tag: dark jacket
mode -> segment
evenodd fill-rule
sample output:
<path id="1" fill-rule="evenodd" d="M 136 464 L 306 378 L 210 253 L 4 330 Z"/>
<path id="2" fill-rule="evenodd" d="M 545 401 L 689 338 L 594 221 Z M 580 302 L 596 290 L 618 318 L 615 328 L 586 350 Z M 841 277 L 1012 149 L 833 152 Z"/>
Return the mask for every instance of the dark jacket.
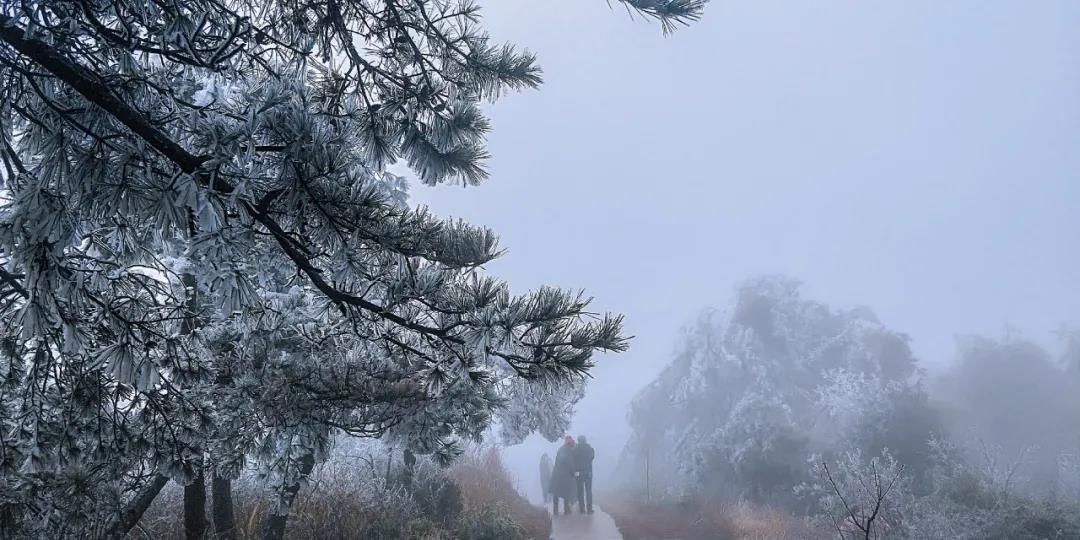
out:
<path id="1" fill-rule="evenodd" d="M 554 465 L 551 476 L 550 489 L 552 496 L 569 499 L 574 497 L 576 493 L 576 482 L 574 473 L 576 472 L 576 464 L 574 450 L 574 446 L 568 445 L 563 445 L 558 451 L 556 456 Z"/>
<path id="2" fill-rule="evenodd" d="M 593 471 L 593 463 L 595 456 L 595 450 L 587 443 L 579 443 L 574 446 L 573 452 L 575 465 L 575 471 L 579 472 L 583 475 L 587 476 L 591 476 Z"/>

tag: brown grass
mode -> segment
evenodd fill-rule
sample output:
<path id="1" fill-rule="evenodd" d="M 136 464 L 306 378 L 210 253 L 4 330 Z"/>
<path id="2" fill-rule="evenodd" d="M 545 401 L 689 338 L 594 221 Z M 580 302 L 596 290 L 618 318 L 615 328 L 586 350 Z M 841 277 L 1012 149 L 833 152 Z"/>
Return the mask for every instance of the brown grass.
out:
<path id="1" fill-rule="evenodd" d="M 737 536 L 733 525 L 723 513 L 705 512 L 691 506 L 671 503 L 649 502 L 637 499 L 622 499 L 607 497 L 610 502 L 603 505 L 604 510 L 612 516 L 625 540 L 666 540 L 670 539 L 691 540 L 735 540 Z"/>
<path id="2" fill-rule="evenodd" d="M 757 507 L 747 504 L 737 504 L 724 507 L 720 511 L 726 512 L 734 525 L 739 540 L 807 540 L 813 538 L 822 538 L 820 531 L 815 531 L 805 520 L 779 509 Z M 831 537 L 830 533 L 824 537 Z"/>
<path id="3" fill-rule="evenodd" d="M 780 510 L 754 507 L 746 504 L 726 504 L 692 500 L 680 502 L 647 502 L 635 499 L 608 499 L 614 502 L 603 507 L 614 519 L 625 540 L 806 540 L 819 537 L 806 525 L 804 520 Z"/>
<path id="4" fill-rule="evenodd" d="M 343 538 L 422 540 L 450 540 L 458 537 L 453 523 L 441 523 L 438 516 L 424 516 L 408 501 L 408 497 L 402 490 L 386 489 L 376 480 L 373 486 L 372 475 L 382 473 L 358 468 L 358 464 L 332 461 L 320 466 L 308 487 L 301 491 L 289 518 L 286 538 Z M 494 451 L 485 451 L 463 457 L 449 472 L 449 476 L 461 490 L 461 518 L 493 514 L 511 519 L 528 539 L 546 540 L 550 537 L 551 521 L 546 512 L 533 506 L 516 491 L 508 473 Z M 130 533 L 128 539 L 183 539 L 182 508 L 183 490 L 177 484 L 170 484 L 152 505 L 137 528 Z M 235 483 L 233 493 L 237 535 L 240 540 L 261 539 L 270 504 L 265 488 L 255 481 Z"/>
<path id="5" fill-rule="evenodd" d="M 402 524 L 402 529 L 408 522 L 407 516 L 378 514 L 355 493 L 343 486 L 327 486 L 323 485 L 299 497 L 289 518 L 286 538 L 355 538 L 356 531 L 369 531 L 379 520 L 393 520 Z M 135 530 L 129 535 L 128 539 L 184 539 L 182 518 L 183 494 L 179 486 L 171 484 L 159 497 Z M 241 540 L 254 540 L 262 538 L 263 528 L 268 516 L 270 501 L 263 491 L 252 486 L 241 486 L 233 492 L 237 537 Z M 209 533 L 213 531 L 211 522 Z"/>
<path id="6" fill-rule="evenodd" d="M 455 465 L 451 472 L 451 477 L 462 490 L 463 505 L 466 511 L 480 511 L 485 508 L 498 507 L 504 510 L 524 531 L 527 537 L 536 540 L 547 540 L 550 536 L 552 527 L 551 519 L 546 510 L 534 506 L 523 496 L 519 493 L 501 460 L 497 448 L 491 448 L 466 457 Z"/>

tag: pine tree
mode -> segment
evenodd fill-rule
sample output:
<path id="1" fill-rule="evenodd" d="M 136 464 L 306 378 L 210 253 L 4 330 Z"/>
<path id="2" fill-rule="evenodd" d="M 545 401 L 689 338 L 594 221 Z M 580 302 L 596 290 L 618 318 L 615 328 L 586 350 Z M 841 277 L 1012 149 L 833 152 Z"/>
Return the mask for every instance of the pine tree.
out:
<path id="1" fill-rule="evenodd" d="M 484 137 L 490 127 L 478 105 L 507 91 L 539 85 L 540 70 L 531 54 L 492 41 L 480 26 L 479 7 L 470 0 L 169 0 L 30 0 L 0 7 L 0 327 L 3 374 L 0 414 L 0 525 L 7 533 L 55 535 L 77 530 L 96 536 L 123 535 L 170 478 L 190 483 L 206 474 L 225 481 L 252 455 L 275 471 L 284 512 L 306 462 L 318 456 L 332 432 L 396 438 L 415 451 L 452 458 L 459 439 L 479 437 L 501 411 L 521 411 L 523 400 L 548 397 L 571 404 L 597 350 L 625 350 L 620 317 L 591 314 L 583 294 L 548 287 L 518 297 L 481 267 L 501 254 L 494 232 L 403 205 L 385 166 L 403 159 L 423 182 L 477 184 L 486 178 Z M 626 7 L 661 21 L 666 31 L 699 17 L 705 0 L 622 0 Z M 522 426 L 552 433 L 566 407 L 551 407 L 556 415 L 538 415 Z M 206 518 L 193 494 L 193 521 Z"/>

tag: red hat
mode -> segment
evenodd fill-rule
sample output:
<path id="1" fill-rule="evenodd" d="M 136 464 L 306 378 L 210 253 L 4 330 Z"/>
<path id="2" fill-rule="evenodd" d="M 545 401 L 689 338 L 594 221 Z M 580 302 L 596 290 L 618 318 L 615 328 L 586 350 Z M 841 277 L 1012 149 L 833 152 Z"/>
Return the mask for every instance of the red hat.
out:
<path id="1" fill-rule="evenodd" d="M 574 445 L 575 443 L 574 439 L 570 436 L 566 436 L 564 440 L 565 445 Z"/>

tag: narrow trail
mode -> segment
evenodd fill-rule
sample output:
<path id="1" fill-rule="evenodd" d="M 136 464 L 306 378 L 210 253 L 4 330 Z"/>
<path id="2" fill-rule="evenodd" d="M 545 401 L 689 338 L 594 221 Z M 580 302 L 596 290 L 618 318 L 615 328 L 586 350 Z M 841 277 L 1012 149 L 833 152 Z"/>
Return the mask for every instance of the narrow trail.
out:
<path id="1" fill-rule="evenodd" d="M 589 515 L 576 514 L 552 516 L 552 540 L 623 540 L 612 518 L 601 510 L 597 509 L 595 514 Z"/>

